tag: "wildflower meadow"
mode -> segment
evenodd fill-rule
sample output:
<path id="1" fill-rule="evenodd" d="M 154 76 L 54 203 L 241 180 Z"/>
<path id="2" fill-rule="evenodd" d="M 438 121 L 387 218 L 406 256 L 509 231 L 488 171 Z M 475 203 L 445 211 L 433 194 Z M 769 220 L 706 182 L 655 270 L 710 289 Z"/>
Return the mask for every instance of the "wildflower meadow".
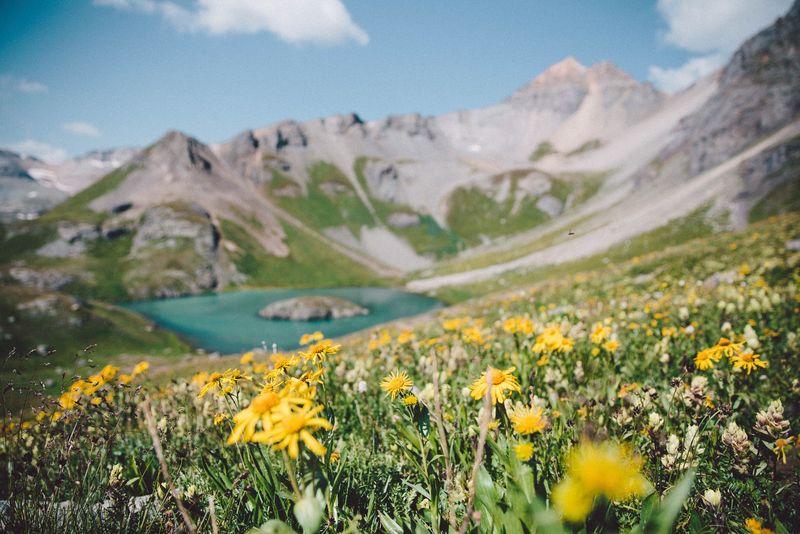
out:
<path id="1" fill-rule="evenodd" d="M 20 382 L 2 395 L 25 397 L 24 406 L 5 413 L 0 444 L 0 524 L 6 532 L 387 532 L 391 533 L 538 532 L 692 532 L 787 533 L 800 531 L 800 374 L 800 249 L 794 241 L 800 231 L 800 218 L 792 215 L 767 220 L 742 232 L 717 235 L 576 274 L 560 274 L 413 319 L 335 341 L 309 331 L 295 352 L 257 351 L 211 360 L 187 374 L 149 366 L 147 355 L 134 367 L 107 365 L 90 376 L 66 377 L 60 396 L 43 395 L 35 383 Z"/>

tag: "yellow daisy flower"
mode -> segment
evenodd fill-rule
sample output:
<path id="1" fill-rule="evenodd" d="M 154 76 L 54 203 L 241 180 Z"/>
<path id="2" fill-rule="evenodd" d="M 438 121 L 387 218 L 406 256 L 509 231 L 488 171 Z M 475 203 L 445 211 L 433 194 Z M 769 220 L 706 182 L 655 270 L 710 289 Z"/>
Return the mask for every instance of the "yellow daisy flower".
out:
<path id="1" fill-rule="evenodd" d="M 413 387 L 413 383 L 405 371 L 399 372 L 395 371 L 384 378 L 380 384 L 380 386 L 386 393 L 389 396 L 394 400 L 398 394 L 401 394 L 409 390 Z"/>
<path id="2" fill-rule="evenodd" d="M 482 399 L 485 395 L 487 390 L 487 381 L 491 382 L 491 394 L 492 405 L 504 402 L 508 394 L 514 391 L 520 392 L 520 386 L 513 374 L 515 367 L 511 367 L 504 370 L 490 368 L 471 384 L 470 389 L 470 394 L 473 399 L 478 400 Z M 487 380 L 487 373 L 489 373 L 489 380 Z"/>
<path id="3" fill-rule="evenodd" d="M 327 420 L 316 416 L 325 408 L 321 404 L 315 407 L 303 406 L 292 407 L 289 403 L 281 403 L 276 410 L 272 418 L 273 427 L 269 430 L 256 433 L 253 437 L 253 441 L 264 442 L 272 445 L 275 450 L 287 450 L 290 457 L 295 460 L 299 454 L 299 444 L 301 440 L 310 451 L 318 456 L 324 456 L 326 449 L 311 433 L 321 428 L 329 430 L 333 427 Z"/>
<path id="4" fill-rule="evenodd" d="M 514 409 L 509 412 L 509 418 L 516 433 L 522 435 L 529 435 L 543 431 L 547 424 L 547 419 L 544 415 L 543 409 L 539 407 L 527 406 L 521 406 Z"/>

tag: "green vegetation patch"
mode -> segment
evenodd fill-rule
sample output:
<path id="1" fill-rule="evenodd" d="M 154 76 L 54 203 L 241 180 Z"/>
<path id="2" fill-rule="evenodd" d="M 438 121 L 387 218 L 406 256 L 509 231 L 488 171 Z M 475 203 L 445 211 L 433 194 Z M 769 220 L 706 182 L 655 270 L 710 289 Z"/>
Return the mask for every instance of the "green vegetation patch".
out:
<path id="1" fill-rule="evenodd" d="M 546 156 L 557 152 L 552 144 L 547 141 L 539 143 L 534 151 L 529 155 L 529 161 L 534 162 L 538 161 Z"/>
<path id="2" fill-rule="evenodd" d="M 247 230 L 230 220 L 221 219 L 221 230 L 224 237 L 235 244 L 240 251 L 230 254 L 238 270 L 249 277 L 248 284 L 269 287 L 327 287 L 357 285 L 382 285 L 381 281 L 366 267 L 343 255 L 315 236 L 288 223 L 282 223 L 290 253 L 287 257 L 283 258 L 272 255 L 265 251 L 250 234 Z"/>
<path id="3" fill-rule="evenodd" d="M 107 218 L 108 214 L 95 212 L 88 206 L 92 201 L 118 188 L 130 174 L 139 168 L 137 165 L 130 164 L 115 170 L 105 176 L 95 183 L 66 200 L 42 216 L 38 221 L 42 222 L 65 221 L 77 222 L 98 223 Z"/>
<path id="4" fill-rule="evenodd" d="M 334 165 L 324 162 L 317 162 L 309 170 L 309 181 L 306 195 L 302 195 L 299 185 L 289 177 L 279 171 L 273 170 L 273 180 L 267 187 L 268 195 L 282 207 L 315 229 L 321 230 L 334 227 L 346 226 L 355 236 L 359 236 L 361 226 L 375 226 L 375 220 L 359 197 L 347 177 Z M 288 186 L 297 188 L 298 196 L 288 196 L 275 194 Z"/>
<path id="5" fill-rule="evenodd" d="M 493 279 L 460 286 L 444 287 L 435 292 L 436 297 L 448 303 L 453 303 L 499 291 L 524 286 L 557 276 L 570 275 L 587 271 L 614 267 L 634 258 L 640 258 L 656 252 L 713 234 L 715 225 L 709 218 L 710 206 L 703 206 L 686 216 L 613 246 L 606 251 L 581 259 L 556 265 L 530 269 L 519 269 L 502 274 Z M 644 264 L 641 260 L 636 260 L 636 274 L 643 274 L 657 267 L 657 263 Z M 683 259 L 685 267 L 689 260 Z"/>
<path id="6" fill-rule="evenodd" d="M 578 155 L 590 151 L 595 150 L 603 146 L 603 142 L 598 139 L 592 139 L 587 141 L 577 148 L 567 153 L 567 157 Z"/>
<path id="7" fill-rule="evenodd" d="M 62 375 L 69 382 L 75 373 L 87 374 L 96 371 L 97 367 L 116 359 L 121 354 L 147 354 L 173 356 L 191 351 L 189 346 L 173 333 L 160 328 L 136 313 L 94 300 L 78 301 L 63 294 L 10 285 L 2 287 L 3 297 L 0 301 L 0 317 L 4 318 L 0 340 L 0 352 L 4 361 L 0 374 L 3 384 L 36 381 L 45 382 L 47 392 L 56 393 L 61 390 Z M 13 396 L 3 402 L 14 400 Z"/>
<path id="8" fill-rule="evenodd" d="M 488 193 L 478 187 L 459 187 L 451 195 L 449 199 L 447 218 L 447 226 L 462 238 L 469 246 L 479 245 L 483 237 L 492 238 L 514 234 L 534 227 L 548 220 L 549 216 L 535 206 L 539 197 L 527 196 L 518 203 L 516 199 L 520 180 L 535 171 L 527 168 L 492 177 L 493 184 L 499 187 L 503 181 L 510 180 L 510 191 L 504 200 L 499 202 Z M 574 186 L 566 181 L 552 180 L 552 194 L 564 202 Z"/>

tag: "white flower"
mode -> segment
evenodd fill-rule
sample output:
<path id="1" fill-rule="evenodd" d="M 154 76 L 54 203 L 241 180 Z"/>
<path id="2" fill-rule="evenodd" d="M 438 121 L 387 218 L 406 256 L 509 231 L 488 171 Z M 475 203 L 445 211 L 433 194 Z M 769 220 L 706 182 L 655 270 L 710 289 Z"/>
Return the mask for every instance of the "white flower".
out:
<path id="1" fill-rule="evenodd" d="M 648 426 L 653 430 L 657 430 L 663 423 L 663 418 L 656 412 L 651 412 L 648 417 Z"/>
<path id="2" fill-rule="evenodd" d="M 709 505 L 715 508 L 719 507 L 721 503 L 721 492 L 718 490 L 713 490 L 709 488 L 704 493 L 702 497 L 705 502 Z"/>
<path id="3" fill-rule="evenodd" d="M 748 346 L 753 349 L 758 349 L 760 346 L 760 342 L 756 333 L 754 329 L 748 324 L 744 330 L 744 337 Z"/>
<path id="4" fill-rule="evenodd" d="M 367 389 L 367 382 L 363 380 L 360 380 L 357 384 L 357 391 L 360 393 L 366 393 Z"/>

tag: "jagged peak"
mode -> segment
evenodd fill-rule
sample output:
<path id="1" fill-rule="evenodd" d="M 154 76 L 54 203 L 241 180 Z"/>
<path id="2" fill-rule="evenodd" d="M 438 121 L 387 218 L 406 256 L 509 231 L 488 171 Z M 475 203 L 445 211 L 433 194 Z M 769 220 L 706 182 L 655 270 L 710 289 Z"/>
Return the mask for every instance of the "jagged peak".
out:
<path id="1" fill-rule="evenodd" d="M 155 158 L 160 160 L 164 154 L 170 155 L 173 162 L 184 162 L 194 167 L 200 168 L 208 172 L 214 167 L 215 157 L 212 149 L 197 139 L 179 130 L 170 130 L 139 155 L 141 161 Z"/>

